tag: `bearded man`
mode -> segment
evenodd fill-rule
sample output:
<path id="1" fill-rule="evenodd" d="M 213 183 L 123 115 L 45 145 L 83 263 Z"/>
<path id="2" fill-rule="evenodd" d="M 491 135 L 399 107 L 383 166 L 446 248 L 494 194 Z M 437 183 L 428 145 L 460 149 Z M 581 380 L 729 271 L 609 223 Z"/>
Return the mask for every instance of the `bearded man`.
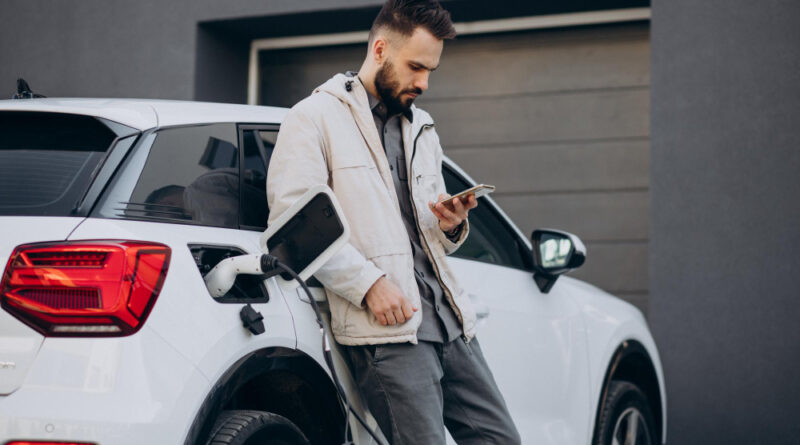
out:
<path id="1" fill-rule="evenodd" d="M 414 100 L 428 89 L 429 74 L 438 67 L 444 40 L 456 37 L 450 15 L 434 0 L 387 0 L 370 29 L 368 53 L 358 73 L 337 74 L 292 108 L 284 119 L 270 163 L 267 186 L 271 223 L 312 185 L 325 184 L 332 188 L 351 228 L 350 242 L 314 275 L 326 288 L 334 337 L 346 354 L 363 399 L 391 444 L 445 444 L 445 426 L 459 444 L 520 444 L 520 438 L 475 337 L 476 317 L 470 301 L 447 264 L 446 255 L 456 250 L 469 234 L 468 211 L 478 205 L 474 195 L 464 201 L 454 200 L 451 207 L 434 203 L 447 196 L 441 171 L 442 151 L 431 116 L 413 105 Z"/>

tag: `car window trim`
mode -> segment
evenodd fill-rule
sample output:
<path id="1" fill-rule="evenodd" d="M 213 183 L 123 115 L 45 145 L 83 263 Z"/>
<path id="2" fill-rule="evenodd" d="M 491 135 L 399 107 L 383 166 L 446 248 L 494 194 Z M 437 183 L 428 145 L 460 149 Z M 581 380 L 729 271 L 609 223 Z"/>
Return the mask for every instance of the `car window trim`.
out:
<path id="1" fill-rule="evenodd" d="M 244 147 L 244 133 L 247 131 L 273 131 L 278 132 L 280 128 L 280 124 L 274 123 L 239 123 L 237 126 L 237 135 L 239 146 L 240 167 L 239 172 L 239 203 L 238 207 L 239 217 L 239 230 L 262 231 L 266 229 L 266 220 L 264 227 L 242 224 L 244 217 L 243 199 L 244 185 L 245 152 Z M 265 155 L 265 149 L 257 134 L 256 140 L 261 158 L 265 165 L 265 170 L 269 169 Z"/>

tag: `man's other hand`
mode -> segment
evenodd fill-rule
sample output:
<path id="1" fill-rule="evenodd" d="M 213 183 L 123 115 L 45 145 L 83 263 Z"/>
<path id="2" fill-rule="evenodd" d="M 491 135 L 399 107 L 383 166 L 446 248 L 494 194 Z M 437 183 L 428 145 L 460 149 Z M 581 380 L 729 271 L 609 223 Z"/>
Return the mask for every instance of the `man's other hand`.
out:
<path id="1" fill-rule="evenodd" d="M 381 276 L 371 287 L 367 292 L 365 297 L 365 301 L 368 307 L 383 326 L 401 324 L 411 319 L 413 315 L 418 309 L 411 304 L 405 297 L 400 288 L 384 276 Z"/>
<path id="2" fill-rule="evenodd" d="M 431 202 L 428 203 L 431 210 L 439 220 L 439 228 L 445 232 L 449 232 L 453 230 L 461 224 L 468 217 L 468 213 L 470 209 L 477 207 L 477 198 L 472 194 L 468 195 L 466 199 L 462 200 L 458 198 L 453 199 L 452 204 L 452 208 L 438 201 L 451 197 L 446 194 L 440 194 L 435 205 Z"/>

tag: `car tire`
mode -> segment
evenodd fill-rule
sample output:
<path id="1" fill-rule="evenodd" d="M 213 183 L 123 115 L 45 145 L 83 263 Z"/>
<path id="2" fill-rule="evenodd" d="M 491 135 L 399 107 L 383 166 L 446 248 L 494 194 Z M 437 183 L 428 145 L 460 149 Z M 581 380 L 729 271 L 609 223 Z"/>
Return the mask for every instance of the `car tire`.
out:
<path id="1" fill-rule="evenodd" d="M 656 430 L 652 413 L 645 395 L 636 385 L 626 381 L 611 381 L 598 423 L 596 431 L 594 445 L 655 445 L 659 443 L 656 436 Z"/>
<path id="2" fill-rule="evenodd" d="M 233 410 L 229 411 L 223 411 L 217 418 L 207 445 L 309 445 L 310 443 L 300 429 L 287 418 L 273 413 L 249 410 Z"/>

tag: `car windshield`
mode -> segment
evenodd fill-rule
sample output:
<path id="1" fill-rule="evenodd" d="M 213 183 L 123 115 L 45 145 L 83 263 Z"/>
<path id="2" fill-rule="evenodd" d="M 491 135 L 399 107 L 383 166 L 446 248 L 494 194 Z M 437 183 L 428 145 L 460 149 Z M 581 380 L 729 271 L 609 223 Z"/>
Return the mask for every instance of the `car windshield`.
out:
<path id="1" fill-rule="evenodd" d="M 115 138 L 115 133 L 95 117 L 57 113 L 0 111 L 0 215 L 41 216 L 70 216 L 88 188 L 95 172 Z"/>

